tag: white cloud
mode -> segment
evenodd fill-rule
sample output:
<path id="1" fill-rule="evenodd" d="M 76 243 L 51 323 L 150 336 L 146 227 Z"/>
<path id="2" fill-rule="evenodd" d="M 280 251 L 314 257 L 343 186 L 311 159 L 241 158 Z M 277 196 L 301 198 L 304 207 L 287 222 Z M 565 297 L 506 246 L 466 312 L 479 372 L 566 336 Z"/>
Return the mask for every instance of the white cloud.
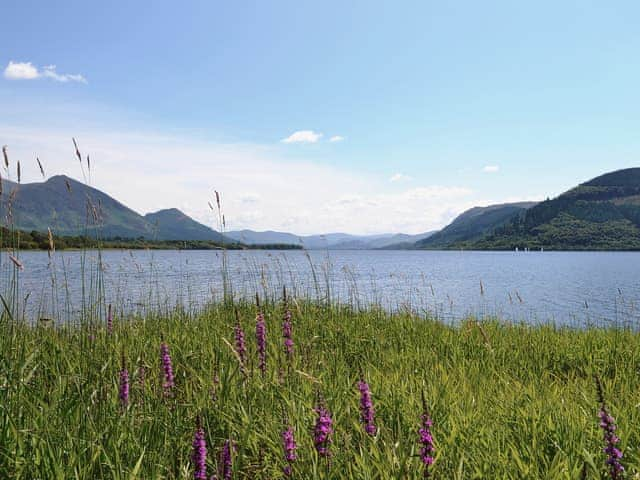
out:
<path id="1" fill-rule="evenodd" d="M 483 168 L 483 172 L 488 173 L 495 173 L 499 171 L 500 169 L 501 168 L 497 165 L 488 165 L 484 167 Z"/>
<path id="2" fill-rule="evenodd" d="M 343 136 L 337 135 L 333 135 L 335 136 L 330 137 L 329 142 L 335 143 L 336 142 L 340 142 L 344 140 L 345 139 Z"/>
<path id="3" fill-rule="evenodd" d="M 39 78 L 40 75 L 37 68 L 30 63 L 32 62 L 16 62 L 10 61 L 4 71 L 4 77 L 11 80 L 29 80 Z"/>
<path id="4" fill-rule="evenodd" d="M 401 173 L 394 173 L 389 179 L 390 183 L 391 182 L 409 181 L 413 178 L 409 176 Z"/>
<path id="5" fill-rule="evenodd" d="M 200 141 L 187 136 L 171 136 L 161 133 L 137 130 L 108 132 L 68 125 L 60 125 L 54 128 L 19 127 L 0 124 L 0 144 L 8 144 L 14 158 L 27 158 L 38 154 L 48 174 L 65 174 L 81 180 L 82 175 L 74 155 L 70 135 L 76 135 L 82 155 L 90 154 L 92 161 L 91 183 L 141 213 L 177 206 L 199 221 L 216 228 L 216 220 L 207 203 L 214 203 L 213 189 L 220 191 L 228 229 L 285 230 L 299 235 L 337 231 L 353 233 L 372 233 L 395 232 L 418 233 L 442 227 L 460 212 L 475 205 L 489 203 L 464 186 L 421 185 L 398 192 L 390 191 L 387 180 L 357 170 L 325 165 L 298 158 L 294 161 L 280 157 L 278 148 L 262 145 L 222 144 Z M 36 162 L 23 164 L 23 182 L 41 181 Z"/>
<path id="6" fill-rule="evenodd" d="M 83 83 L 87 83 L 86 79 L 82 75 L 76 74 L 60 74 L 56 72 L 56 65 L 50 65 L 43 68 L 42 76 L 53 79 L 60 82 L 68 82 L 70 81 Z"/>
<path id="7" fill-rule="evenodd" d="M 322 133 L 318 133 L 311 130 L 302 130 L 295 132 L 288 137 L 282 140 L 283 143 L 316 143 L 323 135 Z"/>
<path id="8" fill-rule="evenodd" d="M 51 65 L 45 66 L 41 71 L 34 65 L 30 62 L 16 62 L 10 61 L 4 71 L 4 77 L 11 80 L 32 80 L 40 78 L 49 78 L 59 82 L 72 82 L 87 83 L 86 79 L 81 74 L 61 74 L 56 71 L 56 65 Z"/>

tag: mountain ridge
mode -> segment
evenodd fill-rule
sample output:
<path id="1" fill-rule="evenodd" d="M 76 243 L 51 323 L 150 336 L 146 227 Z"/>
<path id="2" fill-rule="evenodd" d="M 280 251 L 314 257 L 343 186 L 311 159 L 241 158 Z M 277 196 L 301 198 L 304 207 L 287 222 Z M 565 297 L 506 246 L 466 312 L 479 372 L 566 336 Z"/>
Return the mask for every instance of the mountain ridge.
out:
<path id="1" fill-rule="evenodd" d="M 513 216 L 482 238 L 448 244 L 447 248 L 464 248 L 488 250 L 529 249 L 584 250 L 640 250 L 640 168 L 628 168 L 605 173 L 580 184 L 553 198 L 545 200 Z"/>
<path id="2" fill-rule="evenodd" d="M 415 248 L 449 248 L 461 242 L 466 242 L 478 240 L 513 217 L 517 213 L 534 206 L 537 202 L 515 202 L 511 203 L 496 204 L 483 207 L 473 207 L 461 213 L 449 224 L 439 231 L 430 236 L 415 243 Z"/>
<path id="3" fill-rule="evenodd" d="M 55 175 L 41 182 L 18 183 L 2 178 L 2 193 L 0 201 L 0 225 L 9 223 L 7 219 L 9 196 L 13 197 L 11 207 L 13 225 L 20 230 L 44 232 L 49 228 L 57 235 L 66 236 L 83 235 L 100 230 L 101 238 L 144 239 L 162 241 L 186 240 L 191 241 L 212 241 L 224 244 L 240 243 L 259 246 L 300 245 L 309 249 L 356 249 L 387 248 L 394 244 L 404 243 L 409 244 L 434 232 L 415 235 L 386 233 L 370 235 L 355 235 L 338 232 L 325 234 L 300 236 L 288 232 L 241 230 L 222 233 L 198 222 L 176 208 L 163 209 L 141 215 L 105 192 L 64 175 Z"/>
<path id="4" fill-rule="evenodd" d="M 55 175 L 42 182 L 25 183 L 21 184 L 4 179 L 2 181 L 3 194 L 0 198 L 0 218 L 21 230 L 46 232 L 49 227 L 58 235 L 82 235 L 99 230 L 102 237 L 109 238 L 144 238 L 156 240 L 196 240 L 223 241 L 224 235 L 192 219 L 178 209 L 167 209 L 149 213 L 143 216 L 105 192 L 64 175 Z M 11 210 L 11 223 L 7 217 Z"/>

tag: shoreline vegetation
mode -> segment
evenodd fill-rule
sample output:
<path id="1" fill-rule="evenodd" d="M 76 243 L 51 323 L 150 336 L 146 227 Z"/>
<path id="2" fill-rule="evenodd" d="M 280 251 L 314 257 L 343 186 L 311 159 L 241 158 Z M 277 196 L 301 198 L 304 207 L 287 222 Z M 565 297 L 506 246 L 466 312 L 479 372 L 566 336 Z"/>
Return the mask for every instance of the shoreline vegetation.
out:
<path id="1" fill-rule="evenodd" d="M 218 478 L 421 479 L 523 478 L 600 479 L 610 471 L 611 455 L 631 478 L 640 470 L 640 414 L 638 409 L 640 338 L 632 329 L 578 329 L 507 324 L 470 318 L 454 325 L 405 313 L 390 313 L 374 308 L 358 311 L 346 306 L 282 298 L 274 303 L 214 303 L 197 315 L 178 310 L 162 315 L 122 318 L 116 306 L 102 317 L 72 325 L 43 321 L 31 325 L 2 317 L 0 343 L 2 349 L 0 403 L 3 407 L 0 431 L 3 441 L 0 474 L 3 478 L 207 478 L 217 472 Z"/>
<path id="2" fill-rule="evenodd" d="M 99 239 L 94 236 L 83 235 L 79 236 L 51 236 L 56 250 L 109 249 L 143 250 L 143 249 L 208 250 L 291 250 L 303 249 L 298 245 L 280 244 L 248 245 L 241 243 L 224 243 L 207 240 L 154 240 L 140 237 L 136 239 L 131 238 L 115 237 Z M 51 250 L 51 243 L 47 232 L 12 230 L 5 227 L 0 227 L 0 250 L 39 250 L 46 251 Z"/>

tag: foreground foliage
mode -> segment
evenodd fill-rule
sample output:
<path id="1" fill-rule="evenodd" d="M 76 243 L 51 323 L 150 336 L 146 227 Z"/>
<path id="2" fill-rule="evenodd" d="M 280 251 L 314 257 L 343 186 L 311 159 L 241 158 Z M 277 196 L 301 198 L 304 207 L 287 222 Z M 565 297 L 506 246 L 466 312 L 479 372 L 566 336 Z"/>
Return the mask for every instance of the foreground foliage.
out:
<path id="1" fill-rule="evenodd" d="M 289 465 L 294 478 L 424 478 L 420 459 L 423 397 L 428 405 L 435 448 L 432 478 L 597 479 L 607 472 L 594 374 L 601 378 L 609 414 L 616 419 L 626 474 L 630 479 L 640 468 L 639 390 L 640 338 L 631 331 L 515 326 L 469 320 L 455 327 L 403 314 L 390 315 L 374 309 L 356 313 L 347 308 L 301 303 L 292 305 L 293 354 L 288 355 L 282 343 L 283 306 L 265 306 L 266 370 L 262 376 L 255 334 L 255 308 L 245 305 L 240 309 L 240 325 L 246 334 L 245 369 L 240 368 L 238 351 L 233 350 L 236 320 L 233 308 L 219 304 L 194 317 L 177 312 L 169 317 L 114 319 L 113 324 L 75 328 L 4 323 L 0 340 L 0 478 L 45 479 L 94 478 L 193 478 L 192 445 L 197 423 L 208 448 L 206 466 L 210 475 L 217 471 L 221 449 L 231 455 L 234 478 L 281 478 Z M 313 431 L 319 397 L 333 419 L 329 458 L 319 457 L 314 447 Z M 375 410 L 375 430 L 371 436 L 361 422 L 360 380 L 366 380 Z M 168 394 L 159 351 L 163 340 L 171 351 L 174 385 Z M 287 463 L 281 437 L 287 426 L 292 427 L 297 446 L 295 462 Z M 130 383 L 125 407 L 119 394 L 123 356 Z"/>

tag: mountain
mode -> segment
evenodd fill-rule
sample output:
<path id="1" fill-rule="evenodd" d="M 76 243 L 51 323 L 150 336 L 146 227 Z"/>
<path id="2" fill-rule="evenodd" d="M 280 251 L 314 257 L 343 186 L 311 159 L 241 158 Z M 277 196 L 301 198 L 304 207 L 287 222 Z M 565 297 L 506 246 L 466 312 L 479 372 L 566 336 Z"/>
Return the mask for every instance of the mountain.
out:
<path id="1" fill-rule="evenodd" d="M 503 225 L 516 215 L 534 206 L 536 202 L 519 202 L 517 203 L 509 203 L 472 208 L 464 212 L 457 217 L 446 227 L 430 236 L 414 243 L 416 248 L 451 248 L 465 242 L 470 242 L 478 240 L 491 233 L 497 228 Z"/>
<path id="2" fill-rule="evenodd" d="M 346 249 L 368 249 L 391 248 L 395 245 L 406 248 L 406 244 L 411 244 L 434 233 L 432 232 L 417 235 L 397 234 L 355 235 L 340 233 L 333 233 L 318 235 L 297 236 L 290 233 L 270 231 L 260 232 L 249 230 L 225 232 L 225 235 L 234 240 L 248 244 L 259 245 L 282 243 L 300 245 L 309 250 L 327 249 L 331 250 Z"/>
<path id="3" fill-rule="evenodd" d="M 296 245 L 301 245 L 300 237 L 293 234 L 283 232 L 267 231 L 260 232 L 244 229 L 246 230 L 231 231 L 224 234 L 231 239 L 249 245 L 287 244 Z"/>
<path id="4" fill-rule="evenodd" d="M 80 235 L 100 228 L 100 233 L 103 238 L 137 238 L 141 237 L 157 240 L 204 240 L 221 241 L 223 235 L 197 222 L 176 209 L 163 210 L 142 216 L 105 193 L 63 175 L 57 175 L 43 182 L 19 184 L 2 179 L 2 194 L 0 198 L 0 225 L 9 223 L 7 215 L 11 211 L 13 225 L 21 230 L 46 232 L 49 227 L 57 235 Z"/>
<path id="5" fill-rule="evenodd" d="M 514 217 L 485 238 L 473 243 L 469 248 L 497 249 L 536 248 L 575 250 L 640 250 L 640 168 L 629 168 L 608 173 L 581 184 L 553 199 L 544 201 Z"/>
<path id="6" fill-rule="evenodd" d="M 223 242 L 224 238 L 222 234 L 194 220 L 176 208 L 171 208 L 152 213 L 147 214 L 143 217 L 152 227 L 154 236 L 163 240 L 209 240 L 219 242 Z"/>
<path id="7" fill-rule="evenodd" d="M 428 238 L 437 232 L 436 230 L 423 233 L 411 235 L 402 233 L 385 235 L 383 238 L 373 239 L 369 240 L 368 244 L 368 248 L 377 249 L 403 249 L 414 248 L 414 244 L 419 241 Z"/>

